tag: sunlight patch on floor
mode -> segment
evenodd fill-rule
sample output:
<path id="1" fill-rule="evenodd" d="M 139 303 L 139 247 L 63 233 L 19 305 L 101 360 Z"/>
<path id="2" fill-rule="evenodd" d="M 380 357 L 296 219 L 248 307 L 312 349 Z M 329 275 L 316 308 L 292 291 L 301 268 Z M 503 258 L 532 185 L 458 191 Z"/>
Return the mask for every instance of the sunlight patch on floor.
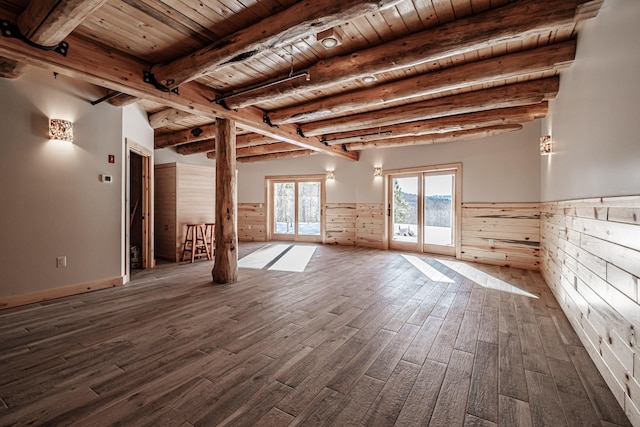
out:
<path id="1" fill-rule="evenodd" d="M 269 244 L 255 251 L 239 260 L 238 265 L 239 268 L 256 269 L 263 269 L 292 245 L 287 244 Z"/>
<path id="2" fill-rule="evenodd" d="M 306 267 L 314 253 L 316 248 L 315 246 L 307 246 L 295 245 L 288 251 L 268 269 L 272 270 L 294 272 L 303 272 L 306 268 Z"/>
<path id="3" fill-rule="evenodd" d="M 303 272 L 307 266 L 316 249 L 313 245 L 272 244 L 269 244 L 261 248 L 244 257 L 238 261 L 238 268 L 257 269 L 265 269 L 277 271 L 296 272 Z"/>
<path id="4" fill-rule="evenodd" d="M 454 281 L 418 257 L 413 255 L 409 255 L 403 254 L 402 256 L 421 272 L 428 278 L 432 281 L 436 282 L 447 283 L 453 283 Z"/>
<path id="5" fill-rule="evenodd" d="M 486 288 L 534 298 L 538 299 L 538 296 L 487 273 L 476 268 L 471 265 L 458 261 L 436 259 L 436 261 L 440 263 L 482 286 Z"/>

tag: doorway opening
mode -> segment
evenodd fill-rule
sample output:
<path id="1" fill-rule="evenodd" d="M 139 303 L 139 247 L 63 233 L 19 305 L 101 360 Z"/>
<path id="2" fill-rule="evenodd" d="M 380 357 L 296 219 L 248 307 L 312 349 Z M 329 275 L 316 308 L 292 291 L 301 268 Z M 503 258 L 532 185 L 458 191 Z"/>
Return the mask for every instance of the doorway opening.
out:
<path id="1" fill-rule="evenodd" d="M 124 247 L 125 278 L 125 282 L 129 280 L 132 272 L 141 269 L 154 268 L 153 221 L 153 152 L 127 138 L 126 143 L 126 163 L 125 232 Z"/>
<path id="2" fill-rule="evenodd" d="M 460 257 L 460 245 L 461 163 L 404 170 L 387 171 L 388 241 L 390 249 L 407 250 L 417 252 L 424 252 L 455 256 Z"/>
<path id="3" fill-rule="evenodd" d="M 268 240 L 275 240 L 315 242 L 323 242 L 325 225 L 324 216 L 324 199 L 325 189 L 324 176 L 306 176 L 302 177 L 267 177 L 268 201 Z"/>

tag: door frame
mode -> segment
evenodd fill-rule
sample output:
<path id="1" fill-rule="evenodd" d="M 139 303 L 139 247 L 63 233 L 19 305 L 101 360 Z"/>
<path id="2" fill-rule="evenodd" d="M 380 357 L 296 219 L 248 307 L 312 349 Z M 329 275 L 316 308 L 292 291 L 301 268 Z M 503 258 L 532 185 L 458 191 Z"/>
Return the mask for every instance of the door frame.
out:
<path id="1" fill-rule="evenodd" d="M 460 259 L 461 255 L 462 203 L 462 162 L 454 163 L 417 167 L 411 168 L 386 170 L 383 172 L 384 186 L 384 203 L 387 219 L 385 222 L 385 233 L 384 238 L 386 249 L 390 249 L 392 242 L 392 213 L 390 210 L 393 190 L 390 184 L 390 176 L 419 176 L 419 188 L 423 188 L 423 174 L 436 172 L 449 173 L 454 173 L 454 201 L 453 205 L 455 222 L 453 233 L 454 235 L 455 257 Z M 422 236 L 423 232 L 422 216 L 424 215 L 423 197 L 418 197 L 418 215 L 419 221 L 418 234 L 419 238 L 416 247 L 418 252 L 422 253 L 426 252 Z"/>
<path id="2" fill-rule="evenodd" d="M 142 158 L 142 198 L 140 206 L 143 220 L 142 229 L 143 236 L 142 259 L 142 269 L 155 268 L 154 243 L 154 238 L 153 185 L 153 151 L 135 142 L 128 138 L 125 138 L 125 198 L 124 221 L 125 229 L 124 242 L 125 284 L 130 280 L 130 239 L 131 235 L 130 226 L 131 198 L 130 194 L 131 176 L 131 153 L 139 154 Z"/>
<path id="3" fill-rule="evenodd" d="M 275 233 L 273 232 L 274 226 L 274 216 L 272 212 L 274 204 L 273 184 L 277 182 L 320 182 L 321 186 L 320 203 L 320 240 L 316 239 L 315 236 L 300 236 L 295 233 L 291 239 L 281 239 L 284 240 L 289 240 L 301 242 L 310 242 L 325 243 L 326 238 L 325 234 L 326 222 L 326 181 L 325 183 L 326 175 L 290 175 L 286 176 L 265 176 L 265 198 L 266 202 L 265 216 L 266 240 L 271 241 Z M 296 218 L 298 213 L 298 196 L 296 190 L 295 198 L 296 202 L 295 206 Z M 295 187 L 297 191 L 297 183 Z M 280 238 L 281 235 L 276 235 Z"/>

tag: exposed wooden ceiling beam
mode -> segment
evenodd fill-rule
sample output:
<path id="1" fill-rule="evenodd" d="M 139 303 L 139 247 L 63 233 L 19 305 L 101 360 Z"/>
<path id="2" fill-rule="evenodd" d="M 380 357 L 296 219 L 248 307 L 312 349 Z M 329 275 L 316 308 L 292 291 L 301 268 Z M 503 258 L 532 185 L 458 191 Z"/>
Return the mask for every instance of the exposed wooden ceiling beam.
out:
<path id="1" fill-rule="evenodd" d="M 127 94 L 124 94 L 124 93 L 110 99 L 109 100 L 108 102 L 112 105 L 121 107 L 135 103 L 141 99 Z"/>
<path id="2" fill-rule="evenodd" d="M 229 110 L 209 101 L 217 95 L 212 89 L 197 82 L 191 82 L 181 86 L 179 95 L 169 92 L 164 92 L 143 81 L 142 72 L 150 68 L 149 64 L 105 46 L 91 43 L 83 38 L 72 35 L 66 39 L 70 45 L 69 53 L 64 57 L 54 52 L 35 49 L 15 39 L 5 38 L 0 45 L 0 56 L 59 72 L 74 78 L 139 97 L 214 120 L 217 116 L 233 120 L 245 130 L 258 133 L 298 145 L 303 148 L 310 149 L 354 161 L 358 160 L 358 153 L 348 153 L 336 147 L 326 147 L 318 138 L 310 137 L 304 138 L 297 134 L 295 126 L 287 125 L 272 127 L 263 122 L 264 111 L 254 108 L 246 108 L 240 111 Z"/>
<path id="3" fill-rule="evenodd" d="M 363 15 L 393 6 L 403 0 L 342 0 L 338 2 L 334 0 L 315 0 L 299 2 L 281 12 L 264 19 L 190 55 L 178 59 L 170 63 L 155 65 L 151 70 L 158 82 L 169 88 L 173 88 L 204 75 L 227 64 L 241 62 L 263 51 L 287 46 L 307 37 Z"/>
<path id="4" fill-rule="evenodd" d="M 152 114 L 148 117 L 150 126 L 154 129 L 160 128 L 193 116 L 192 112 L 184 111 L 179 109 L 173 108 L 169 108 Z"/>
<path id="5" fill-rule="evenodd" d="M 299 151 L 299 147 L 288 143 L 275 143 L 271 144 L 261 145 L 256 146 L 240 148 L 236 149 L 236 155 L 238 158 L 243 157 L 259 155 L 270 154 L 282 152 Z"/>
<path id="6" fill-rule="evenodd" d="M 521 130 L 524 126 L 517 124 L 511 125 L 501 125 L 442 133 L 389 139 L 376 141 L 351 143 L 346 145 L 346 150 L 361 150 L 373 148 L 392 148 L 396 147 L 431 144 L 484 138 L 504 133 Z"/>
<path id="7" fill-rule="evenodd" d="M 156 149 L 165 147 L 211 139 L 215 137 L 216 127 L 215 123 L 207 125 L 199 126 L 188 129 L 175 132 L 167 133 L 155 136 L 154 145 Z"/>
<path id="8" fill-rule="evenodd" d="M 301 150 L 260 155 L 241 157 L 237 158 L 237 162 L 242 163 L 250 163 L 283 159 L 286 159 L 302 157 L 313 155 L 319 153 L 312 150 Z"/>
<path id="9" fill-rule="evenodd" d="M 215 138 L 179 145 L 176 148 L 176 152 L 183 155 L 195 154 L 209 152 L 215 150 Z M 268 144 L 273 144 L 278 142 L 278 140 L 255 134 L 248 134 L 244 135 L 238 135 L 236 138 L 236 148 L 244 148 Z"/>
<path id="10" fill-rule="evenodd" d="M 539 104 L 498 109 L 425 120 L 405 123 L 369 129 L 326 135 L 328 144 L 347 144 L 359 142 L 366 143 L 366 142 L 404 137 L 415 137 L 430 134 L 434 134 L 496 126 L 518 124 L 545 117 L 548 110 L 548 104 L 544 102 Z"/>
<path id="11" fill-rule="evenodd" d="M 300 126 L 303 133 L 308 136 L 314 136 L 353 130 L 375 128 L 394 124 L 427 119 L 494 109 L 533 104 L 555 98 L 559 87 L 559 77 L 553 77 L 545 79 L 536 80 L 450 96 L 359 114 L 305 124 Z"/>
<path id="12" fill-rule="evenodd" d="M 56 45 L 62 41 L 92 12 L 103 5 L 108 0 L 32 0 L 18 18 L 16 23 L 22 34 L 32 42 L 44 46 Z M 0 63 L 0 77 L 13 78 L 19 77 L 27 68 L 26 64 L 10 59 L 3 59 Z"/>
<path id="13" fill-rule="evenodd" d="M 541 73 L 565 68 L 571 64 L 575 56 L 576 40 L 480 61 L 422 75 L 367 89 L 335 96 L 304 104 L 268 113 L 271 123 L 275 124 L 307 122 L 359 111 L 397 101 L 411 99 L 512 78 L 522 77 L 534 73 Z"/>
<path id="14" fill-rule="evenodd" d="M 311 77 L 309 82 L 302 79 L 295 80 L 262 90 L 236 96 L 225 101 L 230 108 L 240 108 L 303 93 L 307 91 L 323 89 L 345 80 L 358 79 L 368 75 L 401 69 L 465 53 L 510 41 L 518 41 L 537 34 L 549 34 L 564 26 L 573 26 L 576 12 L 576 0 L 521 0 L 502 7 L 469 17 L 461 19 L 374 47 L 360 51 L 355 55 L 340 56 L 321 61 L 308 68 Z"/>

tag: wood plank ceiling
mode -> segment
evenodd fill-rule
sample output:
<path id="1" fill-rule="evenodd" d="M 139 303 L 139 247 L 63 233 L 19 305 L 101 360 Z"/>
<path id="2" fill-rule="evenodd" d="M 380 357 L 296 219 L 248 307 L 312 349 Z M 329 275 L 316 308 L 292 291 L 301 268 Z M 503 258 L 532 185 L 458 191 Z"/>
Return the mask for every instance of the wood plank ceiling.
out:
<path id="1" fill-rule="evenodd" d="M 103 86 L 106 94 L 122 92 L 108 101 L 116 105 L 137 102 L 146 110 L 156 133 L 156 148 L 171 147 L 183 155 L 206 152 L 213 159 L 215 117 L 234 119 L 238 126 L 237 157 L 246 162 L 307 155 L 322 152 L 357 161 L 359 150 L 461 140 L 520 130 L 522 123 L 546 116 L 548 100 L 556 96 L 559 86 L 558 73 L 573 62 L 580 23 L 596 15 L 604 0 L 307 0 L 199 0 L 0 0 L 0 19 L 4 19 L 3 34 L 11 22 L 34 44 L 52 45 L 64 40 L 69 44 L 67 56 L 35 48 L 15 38 L 0 37 L 0 77 L 18 78 L 29 64 L 53 70 Z M 339 43 L 328 49 L 320 41 L 328 33 Z M 157 81 L 156 87 L 143 80 L 145 70 Z"/>

